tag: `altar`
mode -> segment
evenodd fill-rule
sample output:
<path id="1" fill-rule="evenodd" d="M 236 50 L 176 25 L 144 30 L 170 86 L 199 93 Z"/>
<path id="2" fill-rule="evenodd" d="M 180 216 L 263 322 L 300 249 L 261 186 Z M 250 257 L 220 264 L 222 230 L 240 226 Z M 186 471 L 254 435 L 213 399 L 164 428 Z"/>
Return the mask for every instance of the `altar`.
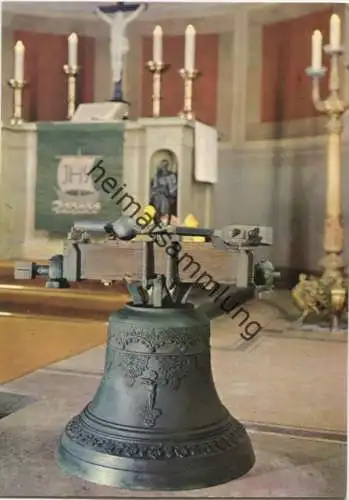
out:
<path id="1" fill-rule="evenodd" d="M 13 114 L 10 124 L 2 124 L 2 161 L 0 169 L 0 230 L 7 237 L 0 240 L 0 259 L 20 258 L 27 259 L 45 259 L 55 253 L 62 253 L 64 239 L 75 221 L 85 219 L 114 221 L 123 213 L 134 216 L 141 215 L 147 205 L 153 204 L 159 217 L 174 217 L 183 223 L 189 213 L 201 227 L 210 227 L 213 186 L 217 182 L 218 162 L 218 135 L 216 129 L 196 120 L 192 106 L 193 83 L 199 71 L 195 67 L 195 28 L 189 24 L 185 31 L 185 63 L 179 74 L 183 77 L 184 95 L 183 109 L 174 117 L 161 117 L 161 76 L 166 67 L 163 58 L 163 34 L 161 26 L 155 26 L 153 33 L 153 60 L 146 64 L 153 76 L 152 117 L 130 120 L 128 112 L 129 103 L 124 99 L 123 76 L 124 59 L 129 48 L 126 31 L 128 24 L 145 10 L 145 4 L 129 7 L 122 3 L 112 6 L 99 7 L 96 12 L 101 20 L 105 21 L 110 31 L 110 60 L 112 72 L 112 98 L 103 102 L 89 102 L 77 104 L 76 81 L 80 68 L 78 58 L 79 36 L 72 32 L 67 39 L 67 64 L 62 67 L 67 77 L 67 121 L 27 123 L 23 121 L 22 93 L 27 84 L 25 76 L 25 46 L 19 39 L 14 46 L 14 76 L 8 82 L 13 92 Z"/>
<path id="2" fill-rule="evenodd" d="M 0 242 L 0 258 L 45 259 L 54 253 L 61 253 L 63 249 L 63 240 L 73 221 L 82 218 L 116 220 L 123 210 L 129 208 L 128 200 L 132 199 L 135 206 L 145 207 L 149 202 L 151 180 L 162 160 L 167 159 L 171 171 L 176 173 L 178 186 L 177 197 L 177 217 L 183 221 L 188 213 L 194 214 L 201 226 L 209 227 L 211 223 L 211 205 L 213 182 L 202 182 L 202 158 L 196 158 L 196 147 L 201 124 L 179 117 L 161 118 L 161 117 L 132 120 L 122 120 L 82 123 L 69 122 L 28 123 L 18 126 L 2 125 L 2 160 L 0 174 L 0 226 L 2 233 L 7 235 Z M 98 161 L 102 161 L 109 177 L 122 187 L 125 204 L 115 202 L 88 174 Z"/>

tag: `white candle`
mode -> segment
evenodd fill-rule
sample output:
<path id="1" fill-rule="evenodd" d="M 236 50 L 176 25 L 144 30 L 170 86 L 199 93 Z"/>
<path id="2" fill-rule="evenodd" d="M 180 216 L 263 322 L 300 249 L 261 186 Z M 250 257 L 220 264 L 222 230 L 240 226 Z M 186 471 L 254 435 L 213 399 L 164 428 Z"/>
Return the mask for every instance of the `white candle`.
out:
<path id="1" fill-rule="evenodd" d="M 322 38 L 323 40 L 322 34 L 319 30 L 315 30 L 313 33 L 312 38 L 312 69 L 319 70 L 322 66 Z"/>
<path id="2" fill-rule="evenodd" d="M 17 41 L 14 48 L 14 81 L 22 83 L 24 80 L 24 61 L 25 47 L 22 41 Z"/>
<path id="3" fill-rule="evenodd" d="M 185 58 L 184 69 L 186 70 L 193 71 L 195 68 L 195 41 L 196 33 L 194 28 L 192 25 L 188 25 L 185 31 Z"/>
<path id="4" fill-rule="evenodd" d="M 71 33 L 68 38 L 68 66 L 72 68 L 76 68 L 78 63 L 78 37 L 76 33 Z"/>
<path id="5" fill-rule="evenodd" d="M 332 49 L 337 50 L 340 48 L 341 40 L 341 22 L 340 17 L 336 14 L 332 14 L 331 18 L 330 19 L 330 45 Z"/>
<path id="6" fill-rule="evenodd" d="M 153 61 L 157 64 L 162 63 L 163 53 L 163 32 L 161 26 L 157 25 L 154 30 L 153 33 Z"/>

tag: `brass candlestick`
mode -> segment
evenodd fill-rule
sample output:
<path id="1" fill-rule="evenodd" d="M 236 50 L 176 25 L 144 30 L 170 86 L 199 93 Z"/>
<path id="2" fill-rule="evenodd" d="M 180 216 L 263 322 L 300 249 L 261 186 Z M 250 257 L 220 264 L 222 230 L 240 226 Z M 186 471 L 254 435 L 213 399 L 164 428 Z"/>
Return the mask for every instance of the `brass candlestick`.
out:
<path id="1" fill-rule="evenodd" d="M 195 116 L 192 108 L 193 92 L 193 87 L 195 79 L 200 75 L 199 71 L 195 69 L 191 70 L 185 69 L 181 69 L 179 72 L 184 81 L 184 110 L 180 113 L 180 117 L 185 118 L 189 120 L 194 120 Z"/>
<path id="2" fill-rule="evenodd" d="M 12 125 L 20 125 L 24 122 L 22 115 L 23 108 L 22 99 L 23 90 L 28 83 L 25 81 L 18 81 L 12 78 L 8 82 L 8 84 L 13 91 L 13 113 L 12 117 L 10 121 Z"/>
<path id="3" fill-rule="evenodd" d="M 79 71 L 79 66 L 70 66 L 67 64 L 62 67 L 64 71 L 67 76 L 67 84 L 68 88 L 67 99 L 67 117 L 69 121 L 74 114 L 75 110 L 76 100 L 76 81 L 77 75 Z"/>
<path id="4" fill-rule="evenodd" d="M 163 72 L 167 70 L 169 66 L 162 62 L 156 62 L 151 60 L 147 62 L 146 66 L 149 71 L 153 74 L 153 82 L 152 105 L 152 109 L 153 117 L 160 117 L 161 90 L 161 76 Z"/>
<path id="5" fill-rule="evenodd" d="M 326 196 L 326 211 L 324 229 L 324 240 L 323 247 L 325 255 L 319 263 L 323 270 L 321 278 L 317 279 L 312 277 L 308 280 L 303 277 L 293 291 L 293 295 L 303 310 L 302 320 L 311 312 L 325 312 L 331 317 L 331 329 L 337 329 L 338 321 L 346 309 L 348 297 L 344 274 L 343 246 L 344 234 L 342 216 L 341 191 L 341 152 L 342 118 L 343 114 L 349 106 L 340 96 L 340 78 L 339 64 L 343 51 L 342 47 L 327 45 L 323 50 L 330 56 L 329 81 L 329 96 L 322 101 L 320 94 L 320 78 L 324 76 L 327 70 L 320 64 L 318 68 L 309 67 L 306 72 L 312 79 L 312 98 L 315 108 L 320 112 L 327 115 L 328 119 L 327 128 L 328 132 Z M 303 296 L 303 307 L 299 302 L 299 295 Z"/>

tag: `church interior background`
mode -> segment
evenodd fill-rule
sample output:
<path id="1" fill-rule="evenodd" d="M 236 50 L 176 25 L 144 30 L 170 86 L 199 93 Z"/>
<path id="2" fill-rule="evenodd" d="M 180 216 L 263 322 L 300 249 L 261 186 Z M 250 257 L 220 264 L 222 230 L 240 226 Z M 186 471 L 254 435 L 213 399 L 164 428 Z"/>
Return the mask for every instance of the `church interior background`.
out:
<path id="1" fill-rule="evenodd" d="M 316 28 L 328 33 L 328 18 L 335 9 L 346 13 L 345 5 L 308 4 L 283 6 L 276 4 L 256 7 L 206 6 L 207 14 L 199 18 L 195 8 L 186 7 L 180 14 L 174 10 L 169 20 L 158 8 L 150 9 L 130 25 L 128 35 L 132 49 L 127 56 L 124 87 L 127 98 L 131 103 L 130 118 L 151 116 L 152 77 L 144 65 L 151 55 L 152 33 L 155 23 L 161 24 L 164 34 L 164 58 L 171 67 L 163 74 L 161 116 L 177 116 L 183 104 L 183 83 L 177 72 L 183 64 L 185 26 L 192 21 L 197 31 L 196 64 L 202 74 L 195 83 L 193 106 L 198 120 L 216 127 L 219 135 L 219 174 L 212 201 L 212 224 L 217 227 L 232 223 L 271 225 L 274 230 L 273 263 L 284 270 L 283 277 L 290 271 L 315 271 L 321 254 L 324 213 L 325 177 L 323 162 L 325 147 L 324 125 L 326 119 L 315 110 L 311 100 L 311 82 L 304 70 L 310 62 L 309 34 Z M 23 94 L 23 114 L 26 121 L 57 121 L 66 119 L 66 79 L 62 71 L 67 56 L 67 35 L 74 31 L 79 34 L 79 64 L 82 68 L 78 79 L 77 102 L 102 102 L 110 95 L 110 74 L 107 30 L 89 11 L 81 6 L 79 16 L 74 15 L 75 3 L 45 9 L 44 3 L 35 9 L 5 2 L 3 6 L 2 33 L 2 123 L 5 128 L 12 111 L 12 93 L 7 83 L 12 74 L 14 41 L 22 40 L 26 48 L 25 78 L 30 84 Z M 343 203 L 344 221 L 348 216 L 348 207 L 344 196 Z M 343 169 L 342 187 L 347 185 L 347 170 Z M 342 87 L 348 93 L 347 72 Z M 345 159 L 347 144 L 344 132 L 343 153 Z M 245 203 L 246 192 L 251 193 L 250 203 Z M 349 237 L 345 233 L 347 253 Z M 324 78 L 323 89 L 328 85 Z"/>
<path id="2" fill-rule="evenodd" d="M 265 342 L 253 339 L 251 350 L 237 347 L 236 332 L 220 318 L 213 328 L 213 359 L 216 383 L 238 414 L 252 434 L 254 445 L 263 464 L 248 478 L 217 491 L 217 496 L 343 496 L 345 487 L 347 350 L 346 333 L 294 331 L 283 335 L 287 340 L 279 340 L 289 313 L 290 291 L 301 273 L 318 275 L 323 246 L 327 183 L 326 172 L 327 118 L 315 109 L 312 100 L 312 79 L 304 72 L 311 64 L 311 34 L 319 29 L 328 44 L 331 14 L 338 14 L 342 22 L 343 49 L 349 62 L 349 5 L 342 3 L 266 3 L 236 4 L 223 3 L 187 4 L 153 3 L 127 28 L 128 49 L 123 74 L 123 92 L 129 106 L 127 136 L 121 158 L 124 179 L 144 206 L 149 200 L 142 198 L 142 186 L 151 184 L 141 158 L 149 158 L 149 172 L 153 175 L 159 150 L 169 155 L 170 134 L 178 138 L 177 162 L 169 160 L 173 174 L 191 162 L 193 147 L 190 127 L 178 128 L 175 121 L 183 107 L 184 87 L 179 71 L 184 64 L 186 26 L 193 25 L 196 32 L 195 66 L 201 74 L 194 80 L 192 105 L 196 120 L 217 131 L 217 180 L 196 186 L 189 173 L 178 177 L 178 194 L 183 202 L 177 215 L 183 220 L 190 211 L 202 226 L 222 228 L 230 224 L 272 227 L 273 244 L 262 252 L 280 272 L 276 287 L 282 291 L 276 306 L 269 298 L 263 306 L 254 303 L 249 307 L 266 332 Z M 45 189 L 55 179 L 44 172 L 52 137 L 46 134 L 47 152 L 43 152 L 41 170 L 33 165 L 34 123 L 39 137 L 41 124 L 67 121 L 67 77 L 62 69 L 67 62 L 67 37 L 72 33 L 77 33 L 79 73 L 76 80 L 76 108 L 83 103 L 105 103 L 111 96 L 111 74 L 108 31 L 92 12 L 98 2 L 3 2 L 2 7 L 2 85 L 1 96 L 2 160 L 0 166 L 0 305 L 0 382 L 4 385 L 0 392 L 0 445 L 9 450 L 16 430 L 28 446 L 25 452 L 29 457 L 31 439 L 38 440 L 33 429 L 37 411 L 46 411 L 42 398 L 52 402 L 53 387 L 63 409 L 51 415 L 46 433 L 60 432 L 70 417 L 72 404 L 78 413 L 90 393 L 88 380 L 80 383 L 75 404 L 66 402 L 66 383 L 53 377 L 86 376 L 93 380 L 103 372 L 105 331 L 104 322 L 112 308 L 113 292 L 117 303 L 124 302 L 125 292 L 100 284 L 78 285 L 59 297 L 60 291 L 45 290 L 41 284 L 14 284 L 12 263 L 17 260 L 45 261 L 63 248 L 60 220 L 45 215 Z M 42 456 L 24 464 L 25 474 L 21 473 L 20 446 L 15 438 L 17 449 L 12 463 L 6 450 L 0 462 L 0 479 L 6 495 L 41 495 L 42 479 L 34 480 L 46 467 L 53 483 L 47 487 L 48 495 L 72 495 L 111 496 L 110 488 L 72 483 L 57 471 L 52 456 L 44 464 Z M 145 67 L 152 58 L 154 26 L 160 25 L 163 33 L 163 62 L 168 66 L 161 76 L 160 128 L 152 125 L 153 74 Z M 344 113 L 341 149 L 341 185 L 345 267 L 349 261 L 349 200 L 344 187 L 349 185 L 349 118 Z M 14 45 L 20 39 L 25 46 L 23 104 L 23 125 L 12 125 L 13 92 L 8 83 L 14 74 Z M 102 124 L 98 141 L 101 154 L 112 148 L 114 130 Z M 342 64 L 339 70 L 343 100 L 349 102 L 349 73 Z M 323 95 L 327 94 L 330 81 L 328 71 L 319 84 Z M 89 132 L 80 142 L 87 147 L 94 133 Z M 15 408 L 2 416 L 2 394 L 7 407 Z M 269 443 L 268 429 L 280 439 Z M 208 497 L 214 489 L 204 489 L 199 494 Z M 69 139 L 62 128 L 61 145 Z M 329 66 L 329 55 L 324 55 L 324 66 Z"/>

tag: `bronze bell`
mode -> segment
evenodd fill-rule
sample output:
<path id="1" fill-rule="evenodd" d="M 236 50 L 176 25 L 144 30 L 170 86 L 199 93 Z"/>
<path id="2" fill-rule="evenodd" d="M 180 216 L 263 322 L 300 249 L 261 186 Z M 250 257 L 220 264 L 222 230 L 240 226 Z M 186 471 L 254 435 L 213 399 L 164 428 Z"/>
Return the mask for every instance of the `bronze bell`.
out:
<path id="1" fill-rule="evenodd" d="M 209 487 L 235 479 L 248 472 L 254 464 L 255 458 L 251 443 L 243 425 L 231 416 L 220 400 L 215 388 L 211 370 L 210 353 L 210 320 L 190 304 L 160 307 L 128 304 L 122 310 L 112 313 L 109 319 L 107 348 L 104 375 L 95 396 L 82 412 L 68 423 L 60 440 L 58 455 L 59 464 L 66 472 L 96 483 L 131 489 L 164 490 L 182 490 Z"/>

